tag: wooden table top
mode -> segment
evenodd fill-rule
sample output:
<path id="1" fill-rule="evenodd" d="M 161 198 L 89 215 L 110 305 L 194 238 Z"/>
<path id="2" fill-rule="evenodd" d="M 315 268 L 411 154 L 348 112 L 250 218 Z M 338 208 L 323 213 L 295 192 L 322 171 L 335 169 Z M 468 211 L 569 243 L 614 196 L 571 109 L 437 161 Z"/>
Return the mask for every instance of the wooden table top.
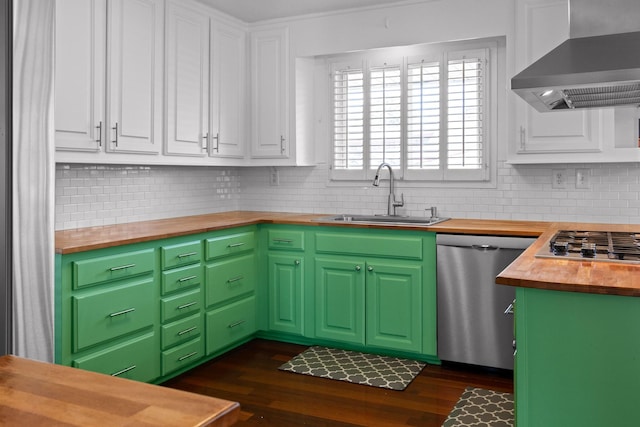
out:
<path id="1" fill-rule="evenodd" d="M 74 426 L 205 426 L 226 427 L 236 423 L 239 413 L 239 403 L 110 376 L 58 365 L 35 361 L 9 355 L 0 357 L 0 425 L 53 426 L 59 425 Z"/>
<path id="2" fill-rule="evenodd" d="M 106 226 L 60 231 L 56 232 L 56 253 L 65 254 L 121 245 L 260 223 L 285 224 L 365 228 L 376 228 L 421 230 L 444 233 L 512 236 L 541 237 L 496 278 L 497 283 L 506 285 L 568 291 L 633 296 L 640 296 L 640 265 L 578 260 L 536 258 L 535 254 L 557 230 L 566 229 L 619 231 L 640 232 L 640 225 L 595 224 L 577 223 L 560 223 L 533 221 L 489 220 L 475 219 L 453 219 L 431 226 L 405 225 L 391 225 L 340 223 L 321 220 L 326 215 L 273 212 L 234 211 L 228 212 Z"/>

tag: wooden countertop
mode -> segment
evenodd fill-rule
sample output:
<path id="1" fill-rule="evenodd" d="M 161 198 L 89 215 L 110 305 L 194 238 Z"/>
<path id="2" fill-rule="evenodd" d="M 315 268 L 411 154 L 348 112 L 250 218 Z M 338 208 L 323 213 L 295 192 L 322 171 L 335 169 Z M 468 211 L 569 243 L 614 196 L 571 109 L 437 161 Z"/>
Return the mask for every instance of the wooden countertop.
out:
<path id="1" fill-rule="evenodd" d="M 640 296 L 640 264 L 619 263 L 576 259 L 539 258 L 535 256 L 542 247 L 547 245 L 552 236 L 559 230 L 609 231 L 636 232 L 640 231 L 640 225 L 597 224 L 577 223 L 551 223 L 549 229 L 545 232 L 519 257 L 497 276 L 496 283 L 507 285 L 552 290 L 628 296 Z"/>
<path id="2" fill-rule="evenodd" d="M 505 285 L 578 292 L 640 296 L 640 265 L 576 260 L 536 258 L 535 255 L 542 245 L 546 245 L 550 237 L 559 229 L 571 229 L 639 232 L 640 225 L 623 225 L 496 220 L 466 219 L 453 219 L 432 226 L 378 225 L 343 223 L 320 220 L 326 215 L 273 212 L 234 211 L 228 212 L 107 226 L 60 231 L 56 232 L 56 253 L 66 254 L 121 245 L 260 223 L 287 224 L 343 227 L 425 230 L 440 233 L 541 237 L 497 277 L 497 283 Z"/>
<path id="3" fill-rule="evenodd" d="M 123 379 L 58 365 L 29 360 L 10 355 L 0 356 L 0 425 L 23 425 L 114 426 L 203 426 L 226 427 L 236 423 L 239 413 L 239 403 L 154 385 Z"/>

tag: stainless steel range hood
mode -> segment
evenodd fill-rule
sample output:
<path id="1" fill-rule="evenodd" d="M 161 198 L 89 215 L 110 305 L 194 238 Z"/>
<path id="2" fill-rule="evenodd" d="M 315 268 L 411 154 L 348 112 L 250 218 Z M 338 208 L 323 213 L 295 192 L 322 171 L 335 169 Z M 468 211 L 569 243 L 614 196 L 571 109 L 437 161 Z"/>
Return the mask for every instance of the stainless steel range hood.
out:
<path id="1" fill-rule="evenodd" d="M 540 112 L 555 111 L 582 108 L 592 108 L 640 104 L 640 0 L 569 0 L 569 14 L 570 38 L 512 78 L 511 89 Z"/>

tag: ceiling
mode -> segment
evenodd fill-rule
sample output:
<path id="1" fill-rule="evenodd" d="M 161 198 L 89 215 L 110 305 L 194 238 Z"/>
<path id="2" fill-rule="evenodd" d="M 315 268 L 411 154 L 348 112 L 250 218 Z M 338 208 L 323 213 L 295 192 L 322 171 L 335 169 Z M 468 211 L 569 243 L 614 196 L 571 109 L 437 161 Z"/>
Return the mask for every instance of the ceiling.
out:
<path id="1" fill-rule="evenodd" d="M 369 7 L 400 3 L 407 3 L 407 0 L 198 0 L 203 3 L 207 4 L 227 14 L 249 23 L 265 20 L 290 17 L 310 14 L 331 12 L 348 9 Z"/>

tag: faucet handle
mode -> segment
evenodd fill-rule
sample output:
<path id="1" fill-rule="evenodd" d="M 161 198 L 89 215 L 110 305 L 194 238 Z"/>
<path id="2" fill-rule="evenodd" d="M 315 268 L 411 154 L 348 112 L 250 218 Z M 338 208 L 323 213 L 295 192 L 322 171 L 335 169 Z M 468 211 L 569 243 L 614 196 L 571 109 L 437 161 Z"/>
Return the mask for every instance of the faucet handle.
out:
<path id="1" fill-rule="evenodd" d="M 424 209 L 426 210 L 430 210 L 431 214 L 431 218 L 433 219 L 438 218 L 437 206 L 433 206 L 428 209 Z"/>

